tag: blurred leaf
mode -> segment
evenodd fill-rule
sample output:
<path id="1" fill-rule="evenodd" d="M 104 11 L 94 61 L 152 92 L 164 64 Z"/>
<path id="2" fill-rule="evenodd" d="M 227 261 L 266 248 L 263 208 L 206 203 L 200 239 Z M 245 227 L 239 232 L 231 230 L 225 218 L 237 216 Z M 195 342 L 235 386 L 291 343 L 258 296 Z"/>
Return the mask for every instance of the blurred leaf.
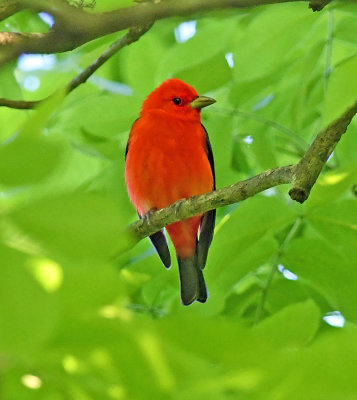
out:
<path id="1" fill-rule="evenodd" d="M 236 46 L 239 50 L 235 54 L 235 58 L 239 64 L 239 68 L 235 70 L 237 79 L 250 80 L 267 75 L 275 71 L 280 68 L 280 60 L 293 62 L 297 60 L 299 56 L 299 52 L 298 47 L 306 35 L 312 23 L 316 18 L 314 15 L 306 13 L 305 9 L 297 4 L 287 6 L 281 4 L 279 8 L 268 7 L 252 21 L 244 31 L 244 35 L 237 35 Z M 288 30 L 289 34 L 285 34 Z"/>
<path id="2" fill-rule="evenodd" d="M 352 163 L 356 162 L 356 158 L 354 150 L 357 145 L 357 124 L 355 118 L 351 123 L 348 128 L 347 134 L 344 135 L 338 146 L 335 151 L 340 161 L 341 165 Z"/>
<path id="3" fill-rule="evenodd" d="M 294 348 L 306 345 L 311 341 L 316 334 L 320 323 L 320 313 L 318 307 L 310 299 L 304 302 L 292 304 L 279 311 L 272 316 L 267 318 L 257 325 L 254 330 L 259 335 L 265 340 L 279 347 L 285 347 Z"/>
<path id="4" fill-rule="evenodd" d="M 24 356 L 30 354 L 47 339 L 49 335 L 52 331 L 56 320 L 56 309 L 53 295 L 47 293 L 31 275 L 26 266 L 26 257 L 15 251 L 0 245 L 0 260 L 1 264 L 0 273 L 0 354 L 6 354 L 11 358 L 13 353 Z"/>
<path id="5" fill-rule="evenodd" d="M 215 233 L 204 272 L 209 292 L 209 301 L 182 308 L 179 297 L 179 281 L 173 246 L 169 244 L 174 267 L 166 272 L 147 238 L 133 247 L 124 229 L 138 218 L 126 192 L 124 177 L 124 155 L 128 133 L 145 97 L 165 79 L 176 76 L 193 85 L 198 92 L 216 98 L 217 104 L 202 111 L 202 120 L 209 133 L 215 159 L 217 188 L 254 176 L 266 168 L 296 163 L 323 124 L 344 112 L 356 91 L 356 6 L 349 2 L 333 2 L 316 14 L 301 3 L 286 3 L 236 10 L 202 11 L 196 15 L 159 20 L 143 37 L 111 58 L 86 82 L 61 101 L 61 94 L 44 104 L 40 111 L 0 108 L 0 212 L 0 399 L 51 400 L 129 400 L 203 398 L 209 400 L 354 399 L 356 393 L 357 329 L 350 321 L 356 320 L 356 197 L 352 189 L 356 183 L 356 120 L 351 123 L 307 201 L 302 207 L 289 199 L 285 185 L 236 204 L 218 209 Z M 117 32 L 51 58 L 55 64 L 34 66 L 25 72 L 16 61 L 0 68 L 0 96 L 12 99 L 39 99 L 50 95 L 100 55 L 119 36 Z M 43 32 L 49 29 L 36 12 L 22 11 L 0 23 L 2 30 L 16 32 Z M 136 5 L 133 0 L 70 1 L 87 12 L 96 13 Z M 340 311 L 342 328 L 336 328 L 320 318 L 331 311 Z M 280 246 L 297 217 L 304 222 L 285 248 Z M 262 296 L 262 290 L 266 290 L 261 323 L 252 328 Z M 27 85 L 31 76 L 41 80 L 37 90 Z M 282 264 L 267 287 L 268 275 L 277 264 Z M 189 18 L 192 38 L 185 37 L 185 19 Z"/>
<path id="6" fill-rule="evenodd" d="M 217 55 L 201 63 L 180 71 L 172 77 L 177 78 L 189 83 L 200 93 L 205 93 L 214 90 L 228 82 L 231 79 L 232 71 L 229 67 L 223 53 L 218 53 Z"/>
<path id="7" fill-rule="evenodd" d="M 205 309 L 210 313 L 216 312 L 223 306 L 224 300 L 238 281 L 247 273 L 258 268 L 268 262 L 273 254 L 277 251 L 278 243 L 269 233 L 286 225 L 294 219 L 294 215 L 287 205 L 275 198 L 267 198 L 262 196 L 253 198 L 239 205 L 237 209 L 225 217 L 221 223 L 217 226 L 207 265 L 207 280 L 214 302 L 208 301 Z"/>
<path id="8" fill-rule="evenodd" d="M 31 137 L 35 137 L 41 134 L 42 131 L 46 124 L 49 120 L 52 114 L 61 104 L 63 100 L 66 95 L 66 88 L 62 88 L 57 91 L 51 96 L 36 106 L 35 111 L 30 117 L 25 124 L 21 130 L 20 133 L 21 136 Z"/>
<path id="9" fill-rule="evenodd" d="M 326 173 L 320 176 L 313 188 L 309 197 L 309 201 L 305 204 L 308 209 L 312 209 L 323 204 L 332 202 L 344 196 L 349 189 L 357 182 L 357 162 L 353 162 L 342 167 Z"/>
<path id="10" fill-rule="evenodd" d="M 251 148 L 257 159 L 262 169 L 266 169 L 273 168 L 278 164 L 276 159 L 271 141 L 269 136 L 269 132 L 265 130 L 261 130 L 254 135 L 254 139 L 251 145 Z"/>
<path id="11" fill-rule="evenodd" d="M 123 251 L 130 246 L 131 241 L 124 233 L 128 219 L 121 213 L 119 205 L 109 197 L 92 194 L 78 193 L 69 195 L 64 195 L 42 200 L 20 208 L 11 214 L 11 218 L 21 230 L 30 235 L 54 254 L 66 254 L 72 257 L 107 260 L 117 252 Z"/>
<path id="12" fill-rule="evenodd" d="M 42 180 L 52 172 L 59 162 L 63 151 L 62 144 L 59 140 L 54 140 L 46 137 L 41 134 L 44 127 L 54 110 L 59 106 L 65 95 L 65 90 L 60 90 L 53 96 L 39 105 L 20 131 L 0 147 L 0 179 L 5 185 L 18 186 L 36 182 Z"/>
<path id="13" fill-rule="evenodd" d="M 333 310 L 339 310 L 343 315 L 352 320 L 356 320 L 357 316 L 354 304 L 356 300 L 356 287 L 350 282 L 357 282 L 357 273 L 353 261 L 347 258 L 333 243 L 317 239 L 300 238 L 295 240 L 288 245 L 284 253 L 282 260 L 283 265 L 286 266 L 300 277 L 309 281 L 327 300 L 330 304 Z M 309 251 L 305 251 L 308 247 Z M 349 282 L 348 286 L 345 282 Z"/>
<path id="14" fill-rule="evenodd" d="M 267 294 L 266 302 L 265 306 L 270 313 L 274 315 L 288 305 L 303 302 L 309 299 L 309 293 L 306 289 L 306 287 L 301 279 L 294 280 L 286 279 L 283 275 L 279 275 L 281 276 L 276 277 L 272 283 Z"/>
<path id="15" fill-rule="evenodd" d="M 357 55 L 336 66 L 331 74 L 325 100 L 322 123 L 323 128 L 328 125 L 328 124 L 336 119 L 355 103 L 357 99 L 356 92 L 357 94 L 357 82 L 355 78 L 355 72 L 357 68 Z"/>
<path id="16" fill-rule="evenodd" d="M 160 82 L 156 81 L 157 71 L 160 65 L 157 61 L 162 59 L 167 50 L 163 43 L 163 39 L 159 34 L 155 34 L 155 27 L 153 27 L 151 31 L 151 35 L 146 34 L 141 39 L 125 49 L 119 56 L 120 66 L 123 70 L 122 72 L 124 75 L 130 87 L 132 87 L 135 93 L 138 94 L 148 95 Z M 138 59 L 145 60 L 145 63 L 137 62 Z"/>
<path id="17" fill-rule="evenodd" d="M 207 109 L 207 112 L 203 111 L 202 116 L 204 125 L 208 133 L 215 161 L 216 179 L 216 187 L 224 187 L 238 180 L 237 173 L 232 168 L 232 119 L 226 116 L 217 114 L 212 111 L 211 115 Z"/>
<path id="18" fill-rule="evenodd" d="M 236 170 L 243 173 L 247 174 L 251 171 L 250 170 L 249 164 L 243 148 L 246 150 L 247 144 L 237 136 L 235 136 L 233 140 L 233 160 L 232 162 Z"/>
<path id="19" fill-rule="evenodd" d="M 355 29 L 355 21 L 356 13 L 354 13 L 354 15 L 343 14 L 342 18 L 339 18 L 339 20 L 337 20 L 336 27 L 334 31 L 334 36 L 339 40 L 343 40 L 355 45 L 357 48 L 357 39 L 355 35 L 353 33 Z"/>
<path id="20" fill-rule="evenodd" d="M 131 96 L 122 96 L 110 94 L 97 93 L 88 95 L 76 100 L 73 105 L 68 101 L 65 108 L 60 114 L 56 116 L 56 130 L 60 130 L 67 137 L 73 139 L 82 139 L 82 134 L 83 130 L 98 137 L 108 138 L 112 138 L 123 132 L 129 131 L 132 124 L 139 115 L 139 101 Z"/>
<path id="21" fill-rule="evenodd" d="M 209 69 L 214 72 L 214 61 L 217 62 L 215 57 L 219 54 L 224 54 L 231 51 L 231 44 L 232 34 L 235 23 L 234 19 L 228 19 L 226 20 L 213 20 L 209 23 L 205 23 L 201 21 L 198 22 L 197 33 L 190 39 L 183 43 L 178 43 L 166 51 L 159 64 L 158 79 L 158 83 L 174 75 L 178 76 L 181 71 L 189 71 L 192 67 L 196 77 L 198 73 L 198 66 L 204 64 L 207 72 Z M 209 43 L 209 47 L 203 49 L 202 44 L 203 41 Z M 214 85 L 211 78 L 205 85 Z M 223 58 L 219 65 L 220 70 L 224 61 Z M 222 82 L 220 77 L 217 74 L 215 78 Z"/>
<path id="22" fill-rule="evenodd" d="M 61 160 L 63 149 L 61 142 L 52 140 L 44 137 L 26 137 L 20 134 L 12 140 L 4 144 L 0 148 L 0 180 L 3 184 L 11 186 L 19 186 L 33 183 L 42 180 L 51 174 Z"/>
<path id="23" fill-rule="evenodd" d="M 334 244 L 334 248 L 340 250 L 350 261 L 357 263 L 357 253 L 356 249 L 357 237 L 357 199 L 350 199 L 328 204 L 319 208 L 315 208 L 308 213 L 307 217 L 314 228 L 319 231 L 321 235 L 327 238 L 329 242 Z"/>
<path id="24" fill-rule="evenodd" d="M 283 382 L 276 383 L 276 386 L 271 388 L 270 393 L 266 398 L 273 400 L 277 392 L 284 398 L 295 399 L 307 398 L 322 399 L 333 399 L 341 396 L 345 398 L 353 398 L 356 388 L 355 384 L 352 381 L 352 364 L 357 358 L 357 349 L 355 345 L 356 332 L 356 328 L 351 326 L 349 329 L 331 332 L 321 338 L 305 351 L 297 353 L 296 356 L 291 358 L 291 362 L 288 368 L 289 371 Z"/>
<path id="25" fill-rule="evenodd" d="M 12 96 L 20 98 L 21 96 L 21 90 L 19 85 L 15 77 L 14 70 L 15 66 L 15 62 L 11 63 L 8 63 L 0 69 L 0 79 L 1 83 L 0 90 L 0 96 L 4 98 L 11 98 Z"/>

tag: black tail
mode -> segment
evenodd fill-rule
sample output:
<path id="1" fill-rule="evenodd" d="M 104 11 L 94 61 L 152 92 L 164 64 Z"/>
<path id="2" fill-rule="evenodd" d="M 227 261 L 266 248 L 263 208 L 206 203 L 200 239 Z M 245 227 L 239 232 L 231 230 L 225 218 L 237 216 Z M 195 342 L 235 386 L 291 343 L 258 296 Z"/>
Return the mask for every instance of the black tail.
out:
<path id="1" fill-rule="evenodd" d="M 180 280 L 181 296 L 181 300 L 183 305 L 188 305 L 196 300 L 203 303 L 207 300 L 207 290 L 202 271 L 197 265 L 196 254 L 190 258 L 182 259 L 178 258 L 178 263 Z"/>

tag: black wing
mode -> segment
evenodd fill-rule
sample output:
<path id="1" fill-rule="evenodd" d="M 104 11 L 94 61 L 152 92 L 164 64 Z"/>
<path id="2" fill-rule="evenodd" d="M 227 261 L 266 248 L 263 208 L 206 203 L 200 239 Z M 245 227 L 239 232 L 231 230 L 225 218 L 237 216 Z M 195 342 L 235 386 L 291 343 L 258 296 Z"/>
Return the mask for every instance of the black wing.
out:
<path id="1" fill-rule="evenodd" d="M 126 160 L 129 148 L 129 138 L 126 146 L 125 155 L 125 160 Z M 135 124 L 140 118 L 137 118 L 134 122 L 131 128 L 131 130 L 132 130 Z"/>
<path id="2" fill-rule="evenodd" d="M 200 269 L 204 268 L 206 263 L 208 251 L 213 237 L 215 222 L 216 214 L 216 210 L 211 210 L 204 214 L 201 220 L 200 229 L 200 234 L 197 246 L 197 265 Z M 204 126 L 202 125 L 203 130 L 204 128 L 206 138 L 207 154 L 210 164 L 214 181 L 214 189 L 216 189 L 215 177 L 214 160 L 211 145 L 209 139 L 208 134 Z"/>
<path id="3" fill-rule="evenodd" d="M 149 237 L 159 256 L 162 262 L 167 269 L 171 267 L 171 258 L 167 242 L 166 237 L 163 231 L 162 230 L 155 233 Z"/>
<path id="4" fill-rule="evenodd" d="M 165 235 L 162 230 L 157 232 L 150 236 L 149 237 L 159 256 L 161 260 L 166 268 L 170 268 L 171 264 L 171 258 L 167 242 Z M 126 159 L 129 149 L 129 140 L 126 147 L 125 155 L 125 159 Z M 140 214 L 139 217 L 141 218 Z M 135 124 L 136 120 L 134 123 Z"/>

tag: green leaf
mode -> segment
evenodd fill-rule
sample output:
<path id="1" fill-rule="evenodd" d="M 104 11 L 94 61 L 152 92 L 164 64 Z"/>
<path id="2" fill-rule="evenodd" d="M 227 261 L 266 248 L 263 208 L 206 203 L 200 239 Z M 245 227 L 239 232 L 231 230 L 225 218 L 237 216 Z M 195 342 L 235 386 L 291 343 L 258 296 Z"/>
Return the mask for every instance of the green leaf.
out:
<path id="1" fill-rule="evenodd" d="M 310 297 L 309 293 L 304 283 L 301 279 L 293 280 L 287 279 L 281 274 L 275 277 L 267 293 L 265 304 L 265 307 L 270 314 L 274 315 L 285 307 L 292 304 L 307 301 Z"/>
<path id="2" fill-rule="evenodd" d="M 109 260 L 115 253 L 119 253 L 132 245 L 132 241 L 125 233 L 128 218 L 120 211 L 120 205 L 108 196 L 86 193 L 78 193 L 59 196 L 38 201 L 18 209 L 11 214 L 11 219 L 25 234 L 29 235 L 47 250 L 56 255 L 64 254 L 76 258 Z"/>
<path id="3" fill-rule="evenodd" d="M 65 95 L 65 90 L 62 89 L 39 105 L 20 131 L 0 147 L 0 180 L 3 184 L 11 186 L 20 186 L 36 182 L 41 180 L 48 176 L 53 171 L 60 161 L 63 152 L 62 143 L 57 139 L 48 138 L 42 135 L 42 131 L 52 114 L 62 101 Z"/>
<path id="4" fill-rule="evenodd" d="M 232 76 L 232 72 L 227 63 L 224 53 L 218 53 L 218 54 L 207 60 L 201 63 L 182 70 L 172 76 L 192 85 L 198 93 L 205 93 L 217 89 L 229 81 Z"/>
<path id="5" fill-rule="evenodd" d="M 291 359 L 288 376 L 279 388 L 279 392 L 283 398 L 287 398 L 297 400 L 304 398 L 319 399 L 353 398 L 356 392 L 356 384 L 353 378 L 352 365 L 357 359 L 357 351 L 356 342 L 357 334 L 355 326 L 350 326 L 341 330 L 330 332 L 319 339 L 307 350 L 299 353 Z M 269 399 L 273 400 L 276 389 L 272 388 Z"/>
<path id="6" fill-rule="evenodd" d="M 215 302 L 208 301 L 206 308 L 210 314 L 218 311 L 223 305 L 225 299 L 238 281 L 248 273 L 257 269 L 268 262 L 277 249 L 278 245 L 272 234 L 294 220 L 294 213 L 286 204 L 274 197 L 269 198 L 261 196 L 253 198 L 239 205 L 237 209 L 226 216 L 216 228 L 213 242 L 211 247 L 206 269 L 207 283 L 210 289 L 210 293 Z"/>
<path id="7" fill-rule="evenodd" d="M 357 274 L 353 261 L 347 258 L 339 248 L 334 246 L 334 242 L 328 242 L 324 240 L 305 238 L 295 240 L 289 244 L 284 252 L 282 260 L 282 264 L 301 278 L 306 280 L 324 296 L 331 306 L 331 311 L 338 310 L 347 318 L 356 321 L 357 315 L 354 305 L 357 300 L 356 290 Z"/>
<path id="8" fill-rule="evenodd" d="M 7 64 L 0 69 L 0 79 L 1 83 L 0 92 L 0 97 L 7 98 L 16 97 L 21 98 L 21 90 L 19 85 L 16 80 L 14 72 L 15 62 Z"/>
<path id="9" fill-rule="evenodd" d="M 315 208 L 306 215 L 313 227 L 333 245 L 335 249 L 339 249 L 349 259 L 353 262 L 357 263 L 357 254 L 356 250 L 357 236 L 357 201 L 354 199 L 350 199 L 337 202 L 329 203 L 321 207 Z"/>
<path id="10" fill-rule="evenodd" d="M 355 27 L 355 20 L 356 14 L 353 15 L 343 14 L 341 19 L 341 17 L 337 20 L 335 29 L 334 30 L 334 38 L 338 40 L 346 41 L 356 46 L 357 49 L 357 39 L 355 35 L 353 34 Z"/>
<path id="11" fill-rule="evenodd" d="M 269 134 L 270 132 L 266 130 L 261 130 L 253 135 L 253 141 L 251 145 L 252 151 L 255 154 L 256 158 L 260 165 L 262 169 L 266 169 L 273 168 L 278 164 L 276 159 L 275 154 Z"/>
<path id="12" fill-rule="evenodd" d="M 83 140 L 82 131 L 88 132 L 92 135 L 105 138 L 111 138 L 115 137 L 119 134 L 130 130 L 131 126 L 139 114 L 140 109 L 140 105 L 137 99 L 131 96 L 127 96 L 108 94 L 98 93 L 86 95 L 72 104 L 69 100 L 64 104 L 64 108 L 60 114 L 56 116 L 56 131 L 62 132 L 67 138 L 82 142 Z"/>
<path id="13" fill-rule="evenodd" d="M 351 190 L 353 185 L 357 182 L 357 162 L 355 161 L 342 167 L 326 173 L 319 177 L 311 192 L 309 199 L 306 203 L 307 210 L 309 210 L 327 203 L 330 203 L 340 198 L 345 196 L 347 192 Z"/>
<path id="14" fill-rule="evenodd" d="M 192 69 L 198 80 L 198 72 L 199 65 L 204 65 L 206 71 L 211 70 L 214 74 L 214 62 L 218 62 L 216 56 L 219 54 L 224 54 L 231 51 L 231 47 L 232 33 L 235 27 L 235 19 L 229 19 L 225 20 L 212 20 L 208 23 L 200 20 L 197 25 L 197 31 L 194 37 L 183 43 L 177 43 L 169 48 L 163 55 L 162 59 L 160 59 L 158 75 L 157 75 L 159 84 L 163 80 L 179 73 Z M 204 85 L 214 85 L 213 79 L 209 79 Z M 221 60 L 219 64 L 219 69 L 222 69 L 222 65 L 225 60 Z M 216 73 L 215 78 L 222 82 L 220 77 Z M 210 46 L 203 46 L 202 43 L 206 43 Z"/>
<path id="15" fill-rule="evenodd" d="M 150 35 L 146 34 L 138 41 L 129 46 L 119 55 L 120 65 L 122 69 L 122 73 L 125 77 L 127 82 L 134 91 L 134 93 L 147 96 L 160 82 L 156 80 L 157 72 L 160 66 L 160 65 L 157 61 L 163 58 L 167 50 L 167 48 L 163 39 L 160 34 L 156 33 L 155 26 L 151 30 Z M 145 63 L 136 62 L 140 59 L 145 60 Z"/>
<path id="16" fill-rule="evenodd" d="M 295 4 L 293 5 L 280 5 L 278 8 L 274 7 L 267 7 L 242 31 L 245 33 L 237 35 L 236 44 L 235 58 L 239 63 L 239 68 L 235 69 L 236 78 L 242 80 L 252 80 L 269 74 L 279 69 L 282 63 L 290 62 L 291 63 L 296 61 L 302 51 L 299 46 L 309 30 L 316 17 L 307 13 L 301 5 Z M 289 34 L 285 34 L 288 30 Z"/>
<path id="17" fill-rule="evenodd" d="M 337 155 L 338 159 L 342 165 L 353 163 L 356 161 L 356 155 L 354 149 L 357 148 L 357 123 L 355 118 L 351 123 L 348 128 L 347 134 L 343 135 L 343 136 L 337 147 L 335 151 Z"/>
<path id="18" fill-rule="evenodd" d="M 325 103 L 322 118 L 322 126 L 324 127 L 339 117 L 350 107 L 357 101 L 357 81 L 355 78 L 355 72 L 357 69 L 357 55 L 343 62 L 334 69 L 330 77 L 329 83 L 325 99 Z"/>
<path id="19" fill-rule="evenodd" d="M 287 306 L 270 317 L 267 318 L 257 325 L 254 330 L 261 338 L 279 347 L 283 347 L 294 348 L 303 346 L 307 344 L 313 339 L 316 334 L 320 324 L 320 313 L 319 309 L 311 299 L 304 302 L 292 304 Z"/>
<path id="20" fill-rule="evenodd" d="M 245 153 L 249 144 L 245 143 L 240 137 L 236 136 L 235 136 L 233 140 L 233 158 L 232 163 L 237 171 L 247 174 L 250 172 L 249 162 L 248 161 Z"/>
<path id="21" fill-rule="evenodd" d="M 49 176 L 58 165 L 62 157 L 63 149 L 62 143 L 45 137 L 27 137 L 20 134 L 13 140 L 4 144 L 0 148 L 0 181 L 4 184 L 10 186 L 20 186 L 37 182 Z"/>
<path id="22" fill-rule="evenodd" d="M 0 244 L 0 263 L 1 261 L 0 273 L 0 353 L 9 355 L 16 354 L 22 357 L 32 352 L 45 341 L 53 330 L 57 317 L 57 312 L 53 295 L 48 293 L 34 278 L 28 269 L 27 260 L 25 256 Z"/>
<path id="23" fill-rule="evenodd" d="M 215 165 L 216 173 L 216 183 L 217 187 L 223 187 L 233 183 L 238 180 L 237 173 L 232 168 L 232 118 L 207 111 L 204 110 L 202 114 L 203 123 L 208 133 L 214 158 L 216 161 Z"/>

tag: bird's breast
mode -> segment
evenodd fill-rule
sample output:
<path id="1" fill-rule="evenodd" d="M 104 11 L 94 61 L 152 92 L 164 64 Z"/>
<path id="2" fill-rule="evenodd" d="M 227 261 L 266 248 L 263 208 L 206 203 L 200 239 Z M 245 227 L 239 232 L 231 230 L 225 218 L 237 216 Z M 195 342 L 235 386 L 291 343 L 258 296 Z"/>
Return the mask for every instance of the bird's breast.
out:
<path id="1" fill-rule="evenodd" d="M 206 150 L 206 140 L 205 133 L 200 123 L 186 122 L 181 120 L 175 121 L 158 120 L 154 121 L 145 121 L 142 117 L 134 126 L 130 136 L 129 147 L 126 165 L 126 179 L 130 197 L 140 214 L 144 214 L 151 208 L 163 208 L 182 198 L 186 198 L 208 192 L 213 189 L 213 177 Z"/>

